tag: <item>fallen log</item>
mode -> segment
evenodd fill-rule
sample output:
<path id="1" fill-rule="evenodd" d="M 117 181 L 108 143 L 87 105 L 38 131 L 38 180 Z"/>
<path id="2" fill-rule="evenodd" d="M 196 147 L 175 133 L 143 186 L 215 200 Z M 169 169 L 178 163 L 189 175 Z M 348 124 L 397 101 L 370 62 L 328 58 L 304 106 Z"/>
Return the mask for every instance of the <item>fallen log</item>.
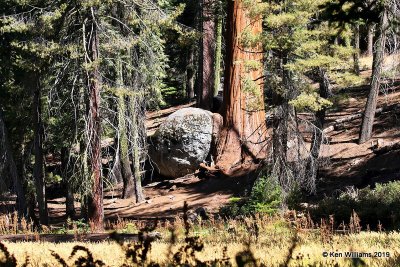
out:
<path id="1" fill-rule="evenodd" d="M 381 146 L 377 145 L 374 145 L 372 148 L 373 153 L 377 155 L 381 155 L 389 152 L 395 150 L 400 150 L 400 142 L 395 142 L 397 143 L 392 143 L 388 145 Z"/>
<path id="2" fill-rule="evenodd" d="M 363 114 L 363 112 L 361 112 L 356 114 L 342 118 L 335 120 L 332 125 L 329 126 L 323 130 L 323 133 L 326 134 L 339 129 L 343 127 L 343 123 L 355 120 L 356 119 L 362 118 Z M 387 106 L 376 109 L 375 114 L 376 115 L 380 114 L 380 113 L 400 108 L 400 104 L 395 104 L 393 105 Z"/>

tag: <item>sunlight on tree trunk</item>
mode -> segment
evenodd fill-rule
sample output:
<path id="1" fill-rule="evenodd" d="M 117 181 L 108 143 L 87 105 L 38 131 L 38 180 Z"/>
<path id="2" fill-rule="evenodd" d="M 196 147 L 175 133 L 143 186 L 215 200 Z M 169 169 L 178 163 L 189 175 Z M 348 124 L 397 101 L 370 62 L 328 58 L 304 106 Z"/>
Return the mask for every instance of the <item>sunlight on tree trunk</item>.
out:
<path id="1" fill-rule="evenodd" d="M 251 33 L 255 35 L 260 34 L 262 30 L 262 21 L 259 17 L 251 19 L 247 13 L 243 5 L 243 1 L 228 1 L 227 36 L 227 48 L 224 93 L 224 100 L 222 109 L 223 125 L 218 141 L 215 158 L 216 166 L 224 175 L 231 176 L 239 176 L 247 174 L 256 169 L 261 162 L 266 156 L 266 130 L 265 113 L 263 93 L 263 83 L 262 62 L 263 56 L 261 43 L 259 43 L 254 47 L 250 48 L 242 46 L 241 35 L 246 29 L 250 29 Z M 247 70 L 245 64 L 249 61 L 256 61 L 260 63 L 260 67 L 255 69 Z"/>
<path id="2" fill-rule="evenodd" d="M 388 10 L 387 6 L 384 6 L 383 9 L 378 27 L 378 34 L 374 53 L 372 75 L 372 79 L 370 85 L 370 90 L 366 105 L 361 127 L 359 138 L 359 144 L 363 144 L 371 138 L 372 134 L 374 120 L 377 103 L 378 96 L 381 82 L 381 74 L 383 66 L 385 52 L 386 42 L 386 36 L 389 25 L 388 24 Z"/>
<path id="3" fill-rule="evenodd" d="M 221 73 L 221 67 L 222 47 L 222 37 L 223 21 L 223 17 L 221 13 L 221 11 L 219 11 L 217 15 L 216 22 L 217 23 L 216 30 L 216 42 L 215 57 L 214 70 L 215 68 L 214 75 L 214 96 L 217 96 L 219 91 L 220 85 Z M 220 10 L 223 7 L 219 7 Z"/>
<path id="4" fill-rule="evenodd" d="M 354 53 L 353 58 L 354 68 L 354 72 L 356 75 L 360 75 L 360 26 L 361 25 L 357 24 L 355 25 L 354 26 L 354 36 L 353 45 L 355 50 Z"/>

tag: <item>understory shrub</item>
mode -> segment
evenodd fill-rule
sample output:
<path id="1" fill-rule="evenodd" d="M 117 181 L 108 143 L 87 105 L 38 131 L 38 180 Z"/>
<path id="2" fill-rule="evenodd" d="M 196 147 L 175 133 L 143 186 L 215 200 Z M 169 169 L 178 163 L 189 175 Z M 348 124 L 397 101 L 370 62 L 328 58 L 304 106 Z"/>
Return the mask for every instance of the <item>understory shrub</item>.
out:
<path id="1" fill-rule="evenodd" d="M 382 223 L 387 228 L 400 229 L 400 180 L 383 184 L 377 183 L 374 188 L 368 187 L 361 189 L 350 187 L 345 191 L 341 192 L 337 197 L 328 197 L 322 200 L 312 213 L 316 217 L 327 217 L 333 214 L 338 222 L 347 221 L 353 210 L 358 214 L 361 219 L 364 226 L 368 225 L 372 228 Z"/>
<path id="2" fill-rule="evenodd" d="M 253 186 L 252 190 L 249 197 L 237 198 L 239 197 L 231 198 L 229 204 L 221 209 L 222 215 L 229 217 L 234 217 L 240 215 L 247 215 L 257 213 L 262 213 L 271 215 L 276 213 L 282 205 L 283 201 L 283 197 L 282 190 L 280 186 L 277 181 L 269 176 L 260 175 Z"/>

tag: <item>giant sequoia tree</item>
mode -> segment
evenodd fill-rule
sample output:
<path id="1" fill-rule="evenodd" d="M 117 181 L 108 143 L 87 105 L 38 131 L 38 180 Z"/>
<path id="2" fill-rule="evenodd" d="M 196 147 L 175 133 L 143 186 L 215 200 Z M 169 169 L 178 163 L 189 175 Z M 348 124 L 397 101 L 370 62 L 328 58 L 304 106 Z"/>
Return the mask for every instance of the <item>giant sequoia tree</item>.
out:
<path id="1" fill-rule="evenodd" d="M 245 43 L 244 33 L 249 33 L 254 36 L 259 35 L 262 30 L 262 21 L 260 17 L 252 18 L 246 10 L 244 1 L 240 0 L 236 1 L 228 1 L 228 8 L 226 46 L 226 62 L 224 92 L 224 101 L 222 109 L 223 123 L 215 153 L 215 160 L 216 168 L 225 175 L 230 176 L 240 176 L 255 170 L 260 163 L 266 156 L 266 134 L 265 113 L 263 93 L 263 85 L 262 62 L 263 56 L 261 43 L 257 42 L 251 44 Z"/>

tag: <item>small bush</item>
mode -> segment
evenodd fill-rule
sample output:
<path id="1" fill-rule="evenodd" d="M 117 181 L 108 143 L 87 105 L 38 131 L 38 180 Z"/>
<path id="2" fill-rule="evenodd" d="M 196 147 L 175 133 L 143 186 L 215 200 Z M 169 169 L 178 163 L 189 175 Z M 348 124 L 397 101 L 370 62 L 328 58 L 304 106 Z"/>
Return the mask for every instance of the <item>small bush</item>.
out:
<path id="1" fill-rule="evenodd" d="M 282 194 L 282 190 L 278 183 L 272 178 L 267 176 L 261 175 L 256 181 L 248 198 L 232 198 L 229 205 L 221 209 L 222 214 L 229 217 L 241 215 L 247 215 L 257 213 L 262 213 L 271 215 L 276 213 L 278 211 L 282 204 L 283 199 Z"/>

